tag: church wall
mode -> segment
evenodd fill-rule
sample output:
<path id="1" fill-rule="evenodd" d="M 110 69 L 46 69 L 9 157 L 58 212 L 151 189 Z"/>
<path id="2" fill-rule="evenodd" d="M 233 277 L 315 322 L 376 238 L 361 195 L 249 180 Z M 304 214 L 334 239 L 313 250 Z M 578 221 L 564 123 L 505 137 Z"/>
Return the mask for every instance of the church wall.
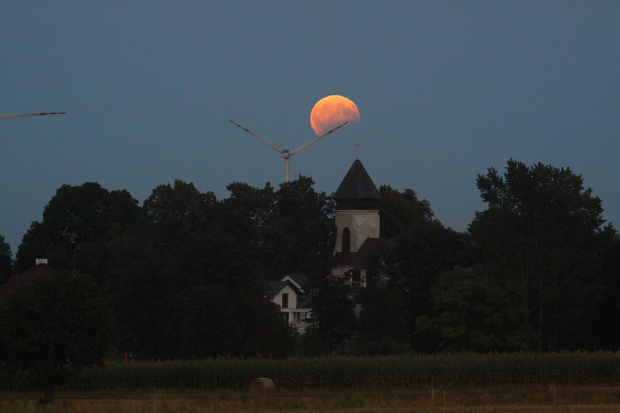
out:
<path id="1" fill-rule="evenodd" d="M 380 219 L 378 210 L 338 210 L 336 214 L 335 221 L 337 229 L 337 235 L 335 249 L 334 253 L 342 252 L 342 236 L 344 228 L 349 228 L 351 236 L 350 247 L 350 252 L 357 252 L 368 238 L 379 238 L 380 232 Z"/>

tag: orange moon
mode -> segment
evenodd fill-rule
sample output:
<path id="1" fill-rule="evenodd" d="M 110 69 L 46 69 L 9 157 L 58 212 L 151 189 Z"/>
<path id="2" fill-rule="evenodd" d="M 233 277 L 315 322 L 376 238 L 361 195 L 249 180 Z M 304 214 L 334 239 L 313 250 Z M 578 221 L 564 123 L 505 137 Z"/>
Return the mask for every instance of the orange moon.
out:
<path id="1" fill-rule="evenodd" d="M 358 109 L 354 102 L 347 98 L 339 95 L 330 95 L 318 101 L 314 106 L 310 115 L 310 121 L 313 131 L 319 136 L 346 122 L 358 122 L 360 119 L 360 114 Z"/>

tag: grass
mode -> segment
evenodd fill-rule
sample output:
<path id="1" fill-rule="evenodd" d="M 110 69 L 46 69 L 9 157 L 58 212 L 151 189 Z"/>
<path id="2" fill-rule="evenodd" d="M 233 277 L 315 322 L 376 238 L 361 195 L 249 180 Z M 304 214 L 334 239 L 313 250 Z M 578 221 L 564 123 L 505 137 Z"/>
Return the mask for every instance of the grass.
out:
<path id="1" fill-rule="evenodd" d="M 564 386 L 539 386 L 443 387 L 429 387 L 424 389 L 396 388 L 367 388 L 279 390 L 272 394 L 256 395 L 247 391 L 223 390 L 176 392 L 154 388 L 149 392 L 126 393 L 116 392 L 85 394 L 60 393 L 51 407 L 40 407 L 35 404 L 40 395 L 15 393 L 0 396 L 0 411 L 4 413 L 83 413 L 188 413 L 211 412 L 231 413 L 244 412 L 262 413 L 273 412 L 303 412 L 307 413 L 334 412 L 369 413 L 431 412 L 454 413 L 477 412 L 485 413 L 563 412 L 585 413 L 620 412 L 620 387 Z"/>

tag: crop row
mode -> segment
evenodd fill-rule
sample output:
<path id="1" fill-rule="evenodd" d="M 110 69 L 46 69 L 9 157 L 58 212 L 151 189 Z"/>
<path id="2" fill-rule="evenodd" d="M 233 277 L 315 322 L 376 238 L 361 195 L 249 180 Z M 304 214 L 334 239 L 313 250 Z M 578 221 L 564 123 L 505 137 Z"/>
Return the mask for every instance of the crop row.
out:
<path id="1" fill-rule="evenodd" d="M 560 385 L 620 385 L 620 353 L 601 353 L 450 355 L 408 355 L 377 357 L 344 357 L 272 359 L 229 359 L 132 363 L 108 362 L 104 366 L 85 370 L 72 376 L 65 389 L 79 391 L 177 389 L 246 389 L 251 380 L 258 377 L 271 377 L 280 388 L 372 387 L 393 386 L 401 387 L 519 385 L 555 384 Z M 0 369 L 0 391 L 16 391 L 33 390 L 28 376 L 22 373 L 11 377 Z"/>

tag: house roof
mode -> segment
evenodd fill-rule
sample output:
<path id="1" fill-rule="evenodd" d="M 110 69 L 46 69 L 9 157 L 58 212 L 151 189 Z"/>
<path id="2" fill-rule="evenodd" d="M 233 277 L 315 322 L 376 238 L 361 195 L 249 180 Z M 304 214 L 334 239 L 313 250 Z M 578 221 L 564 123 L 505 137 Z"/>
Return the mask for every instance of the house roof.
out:
<path id="1" fill-rule="evenodd" d="M 0 286 L 0 301 L 8 294 L 23 285 L 27 285 L 31 284 L 38 278 L 42 275 L 51 272 L 52 268 L 44 264 L 40 264 L 32 267 L 20 274 L 14 274 L 4 285 Z"/>
<path id="2" fill-rule="evenodd" d="M 333 197 L 337 204 L 337 209 L 360 209 L 364 210 L 373 209 L 379 209 L 381 197 L 380 193 L 359 159 L 356 159 L 345 176 Z"/>
<path id="3" fill-rule="evenodd" d="M 268 290 L 264 293 L 267 295 L 277 295 L 285 286 L 289 284 L 287 281 L 271 281 L 268 286 Z"/>
<path id="4" fill-rule="evenodd" d="M 297 285 L 297 287 L 301 289 L 306 284 L 308 280 L 308 276 L 306 274 L 298 273 L 289 273 L 291 274 L 286 274 L 286 276 L 282 279 L 283 281 L 287 280 L 287 278 Z"/>
<path id="5" fill-rule="evenodd" d="M 292 281 L 288 280 L 283 280 L 279 281 L 274 281 L 270 282 L 268 289 L 265 293 L 266 296 L 274 296 L 278 294 L 287 286 L 291 288 L 295 291 L 297 298 L 296 303 L 297 303 L 295 308 L 310 308 L 311 301 L 309 297 L 300 293 L 300 289 L 296 287 L 296 286 Z"/>
<path id="6" fill-rule="evenodd" d="M 296 293 L 299 293 L 299 289 L 295 284 L 290 281 L 287 281 L 283 280 L 281 281 L 271 281 L 269 284 L 267 291 L 266 290 L 265 295 L 273 296 L 278 294 L 279 293 L 287 286 L 291 287 Z"/>
<path id="7" fill-rule="evenodd" d="M 334 265 L 342 267 L 343 266 L 361 266 L 365 264 L 369 256 L 375 249 L 381 239 L 377 238 L 368 238 L 360 248 L 357 252 L 348 252 L 350 253 L 338 252 L 334 257 Z"/>

